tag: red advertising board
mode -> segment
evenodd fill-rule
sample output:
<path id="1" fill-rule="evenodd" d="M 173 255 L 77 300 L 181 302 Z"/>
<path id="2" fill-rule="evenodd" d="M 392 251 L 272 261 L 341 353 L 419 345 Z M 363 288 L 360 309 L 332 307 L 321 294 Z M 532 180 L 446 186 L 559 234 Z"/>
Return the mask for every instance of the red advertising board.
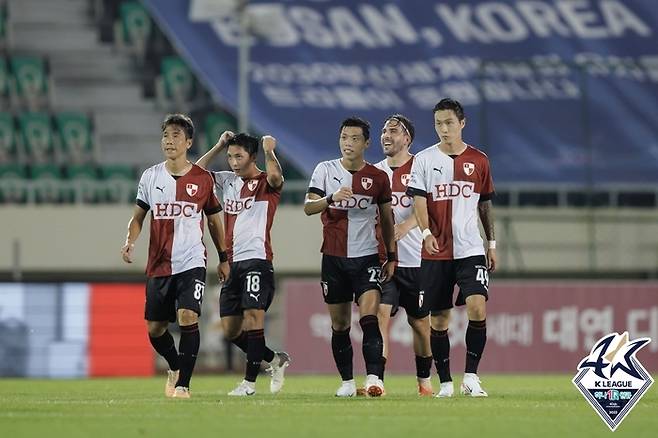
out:
<path id="1" fill-rule="evenodd" d="M 481 372 L 575 372 L 578 364 L 600 337 L 611 332 L 628 331 L 632 339 L 648 336 L 653 340 L 636 355 L 648 371 L 658 371 L 658 282 L 617 281 L 613 282 L 581 281 L 500 281 L 492 284 L 487 309 L 487 343 L 480 368 Z M 294 357 L 294 366 L 290 371 L 304 373 L 336 373 L 331 350 L 331 324 L 322 296 L 319 279 L 290 279 L 282 282 L 281 290 L 285 291 L 286 307 L 286 346 Z M 390 352 L 386 368 L 388 373 L 411 373 L 415 371 L 411 332 L 403 310 L 390 322 Z M 468 321 L 464 307 L 454 308 L 450 325 L 451 361 L 453 374 L 463 370 L 465 353 L 464 336 Z M 355 372 L 363 373 L 364 369 L 360 346 L 361 332 L 358 322 L 358 312 L 356 306 L 353 311 L 351 336 L 353 344 Z"/>

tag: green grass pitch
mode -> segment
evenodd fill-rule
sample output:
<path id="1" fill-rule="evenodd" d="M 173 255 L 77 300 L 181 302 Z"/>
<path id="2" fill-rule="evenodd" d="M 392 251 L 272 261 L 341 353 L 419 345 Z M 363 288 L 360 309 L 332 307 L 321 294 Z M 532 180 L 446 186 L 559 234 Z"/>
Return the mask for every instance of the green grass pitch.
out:
<path id="1" fill-rule="evenodd" d="M 164 376 L 150 379 L 30 380 L 24 379 L 0 379 L 0 436 L 5 438 L 108 437 L 195 437 L 238 438 L 309 437 L 313 438 L 382 437 L 410 438 L 420 436 L 442 438 L 470 437 L 479 438 L 506 437 L 602 437 L 613 435 L 571 383 L 569 375 L 482 376 L 483 386 L 491 396 L 485 399 L 472 399 L 456 395 L 453 399 L 419 398 L 416 393 L 414 376 L 388 376 L 386 380 L 387 395 L 379 399 L 360 398 L 338 399 L 332 395 L 339 383 L 336 376 L 288 376 L 283 393 L 275 396 L 268 393 L 268 376 L 259 376 L 256 396 L 232 399 L 225 394 L 241 380 L 239 376 L 196 376 L 192 379 L 192 400 L 167 400 L 163 394 Z M 614 433 L 615 437 L 658 437 L 658 383 L 645 395 Z"/>

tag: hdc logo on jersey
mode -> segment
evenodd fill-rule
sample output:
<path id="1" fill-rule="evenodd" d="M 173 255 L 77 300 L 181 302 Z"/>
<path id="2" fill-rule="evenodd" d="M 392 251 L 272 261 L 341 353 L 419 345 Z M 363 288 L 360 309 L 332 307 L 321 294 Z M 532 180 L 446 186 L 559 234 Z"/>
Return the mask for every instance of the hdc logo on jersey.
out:
<path id="1" fill-rule="evenodd" d="M 373 179 L 368 177 L 362 177 L 361 182 L 362 186 L 365 190 L 369 190 L 372 187 L 373 183 Z"/>
<path id="2" fill-rule="evenodd" d="M 170 203 L 156 203 L 153 209 L 153 219 L 173 219 L 183 217 L 190 218 L 199 216 L 197 210 L 197 206 L 195 203 L 185 202 L 174 202 Z"/>
<path id="3" fill-rule="evenodd" d="M 475 164 L 473 163 L 468 162 L 463 164 L 463 168 L 466 175 L 468 176 L 472 175 L 475 169 Z"/>
<path id="4" fill-rule="evenodd" d="M 244 210 L 250 209 L 254 203 L 255 199 L 252 195 L 252 197 L 241 199 L 240 200 L 226 199 L 224 201 L 224 209 L 226 213 L 233 214 L 237 214 Z"/>
<path id="5" fill-rule="evenodd" d="M 612 333 L 601 338 L 594 346 L 589 355 L 582 360 L 578 367 L 579 371 L 573 380 L 574 384 L 613 432 L 653 383 L 652 378 L 635 356 L 640 349 L 650 342 L 650 338 L 641 338 L 630 341 L 627 331 L 622 334 Z"/>
<path id="6" fill-rule="evenodd" d="M 457 181 L 459 182 L 444 183 L 436 185 L 433 194 L 434 201 L 458 198 L 458 197 L 469 198 L 471 197 L 474 191 L 474 183 L 469 182 Z"/>
<path id="7" fill-rule="evenodd" d="M 406 187 L 408 186 L 410 181 L 411 181 L 411 174 L 402 174 L 400 178 L 402 184 Z"/>
<path id="8" fill-rule="evenodd" d="M 189 196 L 192 197 L 198 192 L 198 185 L 192 183 L 188 183 L 186 186 L 186 191 Z"/>
<path id="9" fill-rule="evenodd" d="M 403 192 L 392 192 L 392 207 L 401 206 L 399 207 L 408 208 L 413 205 L 413 199 L 411 196 L 407 195 Z"/>
<path id="10" fill-rule="evenodd" d="M 254 191 L 256 188 L 258 184 L 258 181 L 256 180 L 250 180 L 249 182 L 248 180 L 247 186 L 250 191 Z"/>
<path id="11" fill-rule="evenodd" d="M 352 209 L 357 209 L 364 210 L 368 208 L 373 202 L 373 198 L 374 197 L 356 194 L 346 200 L 332 203 L 329 207 L 335 209 L 343 210 Z"/>

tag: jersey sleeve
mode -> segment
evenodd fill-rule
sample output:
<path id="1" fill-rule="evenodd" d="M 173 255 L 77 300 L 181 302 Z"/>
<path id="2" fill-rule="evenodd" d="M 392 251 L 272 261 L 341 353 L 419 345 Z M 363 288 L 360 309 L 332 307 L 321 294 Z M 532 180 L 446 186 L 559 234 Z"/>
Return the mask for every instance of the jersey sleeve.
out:
<path id="1" fill-rule="evenodd" d="M 384 204 L 392 201 L 392 193 L 390 181 L 388 175 L 382 171 L 379 178 L 379 182 L 380 188 L 378 197 L 377 202 L 378 205 Z"/>
<path id="2" fill-rule="evenodd" d="M 210 182 L 211 186 L 208 197 L 204 206 L 204 213 L 208 216 L 221 212 L 222 208 L 217 197 L 215 193 L 216 186 L 215 185 L 216 180 L 214 174 L 211 174 L 211 180 Z"/>
<path id="3" fill-rule="evenodd" d="M 407 187 L 406 194 L 410 196 L 427 196 L 428 188 L 427 190 L 425 163 L 423 158 L 417 156 L 414 160 L 412 165 L 411 172 L 411 176 L 410 181 Z"/>
<path id="4" fill-rule="evenodd" d="M 138 185 L 136 199 L 136 204 L 140 207 L 146 211 L 150 211 L 149 180 L 148 170 L 143 172 L 140 178 Z"/>
<path id="5" fill-rule="evenodd" d="M 307 193 L 314 193 L 322 197 L 326 196 L 326 185 L 325 183 L 327 174 L 326 167 L 323 163 L 319 163 L 316 167 L 312 174 Z"/>
<path id="6" fill-rule="evenodd" d="M 487 201 L 493 199 L 495 192 L 490 166 L 489 160 L 485 158 L 484 162 L 483 171 L 481 174 L 481 182 L 480 180 L 481 188 L 479 202 Z"/>

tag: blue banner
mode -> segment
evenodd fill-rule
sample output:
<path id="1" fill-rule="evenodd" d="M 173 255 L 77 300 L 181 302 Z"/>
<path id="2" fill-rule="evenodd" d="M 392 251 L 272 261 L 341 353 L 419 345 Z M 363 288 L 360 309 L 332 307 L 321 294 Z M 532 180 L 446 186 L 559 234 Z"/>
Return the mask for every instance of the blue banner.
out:
<path id="1" fill-rule="evenodd" d="M 454 97 L 464 104 L 468 118 L 463 140 L 489 153 L 496 183 L 566 183 L 575 184 L 658 183 L 658 10 L 654 0 L 455 1 L 421 0 L 377 1 L 325 0 L 293 0 L 274 2 L 250 2 L 249 11 L 255 36 L 250 53 L 251 125 L 277 138 L 286 156 L 309 174 L 317 162 L 338 157 L 338 126 L 343 118 L 354 114 L 371 121 L 373 138 L 367 156 L 371 162 L 382 159 L 379 131 L 386 116 L 399 112 L 413 119 L 417 132 L 413 148 L 416 152 L 435 143 L 432 108 L 441 97 Z M 233 111 L 237 111 L 237 60 L 239 27 L 236 14 L 222 16 L 220 0 L 145 0 L 146 6 L 214 96 Z"/>

